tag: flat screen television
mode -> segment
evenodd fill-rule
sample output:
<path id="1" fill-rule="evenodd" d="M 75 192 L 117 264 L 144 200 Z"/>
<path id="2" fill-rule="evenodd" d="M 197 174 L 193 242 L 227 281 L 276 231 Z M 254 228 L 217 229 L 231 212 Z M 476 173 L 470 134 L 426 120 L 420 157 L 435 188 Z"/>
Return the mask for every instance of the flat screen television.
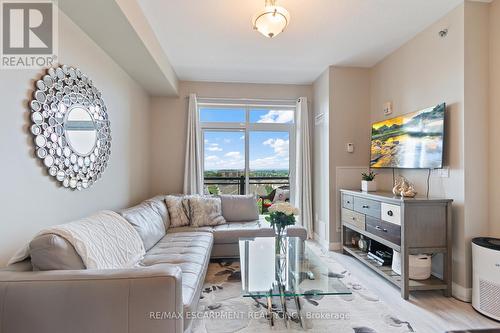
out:
<path id="1" fill-rule="evenodd" d="M 435 106 L 372 124 L 371 155 L 371 168 L 385 168 L 434 169 L 443 167 L 444 122 L 446 105 L 444 103 Z"/>

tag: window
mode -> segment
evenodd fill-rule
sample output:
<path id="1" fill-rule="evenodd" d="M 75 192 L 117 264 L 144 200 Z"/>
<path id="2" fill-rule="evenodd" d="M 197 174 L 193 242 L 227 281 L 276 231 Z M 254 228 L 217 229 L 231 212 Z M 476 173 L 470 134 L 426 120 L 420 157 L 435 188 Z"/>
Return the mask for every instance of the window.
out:
<path id="1" fill-rule="evenodd" d="M 249 136 L 249 192 L 262 196 L 267 196 L 275 187 L 289 186 L 290 168 L 290 139 L 289 141 L 290 133 L 285 131 L 250 131 Z"/>
<path id="2" fill-rule="evenodd" d="M 258 105 L 232 105 L 220 103 L 216 105 L 199 101 L 200 120 L 203 133 L 204 171 L 204 182 L 209 192 L 213 194 L 257 194 L 263 213 L 270 204 L 270 194 L 275 188 L 280 188 L 286 191 L 290 189 L 290 178 L 294 168 L 293 162 L 294 150 L 294 132 L 295 104 L 274 106 Z"/>
<path id="3" fill-rule="evenodd" d="M 292 110 L 271 110 L 255 109 L 251 109 L 250 114 L 249 121 L 252 123 L 282 123 L 289 124 L 294 122 L 294 118 L 295 112 Z"/>
<path id="4" fill-rule="evenodd" d="M 221 193 L 228 194 L 239 194 L 242 190 L 242 186 L 245 180 L 245 132 L 241 131 L 225 130 L 226 131 L 216 130 L 210 130 L 206 129 L 203 134 L 204 144 L 204 169 L 205 185 L 207 185 L 210 193 L 215 194 Z"/>
<path id="5" fill-rule="evenodd" d="M 244 123 L 246 120 L 246 110 L 238 108 L 211 107 L 199 107 L 200 118 L 200 122 L 204 123 L 213 122 L 223 122 Z"/>

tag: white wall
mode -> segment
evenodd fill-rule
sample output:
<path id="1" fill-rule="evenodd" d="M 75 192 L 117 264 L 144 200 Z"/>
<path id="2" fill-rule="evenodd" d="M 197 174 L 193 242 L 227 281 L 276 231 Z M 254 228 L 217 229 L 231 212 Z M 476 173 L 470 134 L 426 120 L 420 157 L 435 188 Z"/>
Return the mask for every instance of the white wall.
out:
<path id="1" fill-rule="evenodd" d="M 59 18 L 59 59 L 61 63 L 76 66 L 91 77 L 96 85 L 101 91 L 109 112 L 112 134 L 111 156 L 108 167 L 99 181 L 89 189 L 79 192 L 59 187 L 47 175 L 46 168 L 41 166 L 34 154 L 32 137 L 29 132 L 29 110 L 27 104 L 34 86 L 34 79 L 41 75 L 43 71 L 27 70 L 0 70 L 0 99 L 2 103 L 2 121 L 0 125 L 0 153 L 3 162 L 1 170 L 4 177 L 0 191 L 0 199 L 2 210 L 2 217 L 0 225 L 0 266 L 4 265 L 14 252 L 18 249 L 43 227 L 66 222 L 82 217 L 102 209 L 118 209 L 140 201 L 149 195 L 149 171 L 150 149 L 148 132 L 150 124 L 148 95 L 90 39 L 61 12 Z"/>
<path id="2" fill-rule="evenodd" d="M 489 100 L 490 104 L 489 123 L 489 175 L 488 180 L 489 184 L 489 204 L 490 232 L 493 237 L 500 237 L 500 211 L 498 208 L 500 201 L 500 150 L 499 146 L 500 140 L 500 132 L 499 128 L 500 124 L 500 1 L 496 0 L 490 4 L 490 17 L 489 52 L 490 75 Z"/>
<path id="3" fill-rule="evenodd" d="M 464 116 L 464 6 L 462 5 L 419 34 L 412 40 L 390 55 L 372 69 L 371 98 L 371 108 L 372 122 L 384 119 L 383 104 L 387 101 L 393 101 L 394 112 L 390 117 L 414 111 L 443 102 L 447 102 L 447 109 L 445 165 L 449 168 L 450 178 L 431 177 L 430 196 L 453 198 L 453 280 L 462 287 L 467 287 L 465 232 L 464 207 Z M 425 195 L 427 170 L 402 170 L 397 172 L 415 183 L 418 192 Z M 382 189 L 390 190 L 392 186 L 392 172 L 380 170 L 379 185 Z M 447 38 L 441 38 L 437 33 L 447 27 L 449 31 Z"/>
<path id="4" fill-rule="evenodd" d="M 361 172 L 365 172 L 369 163 L 370 150 L 370 70 L 365 68 L 341 67 L 331 66 L 330 71 L 330 100 L 331 106 L 329 147 L 330 157 L 330 223 L 329 238 L 331 250 L 340 248 L 340 212 L 341 208 L 339 192 L 340 188 L 360 189 Z M 346 143 L 354 143 L 354 152 L 350 153 L 346 151 Z"/>
<path id="5" fill-rule="evenodd" d="M 326 248 L 336 250 L 340 248 L 340 199 L 338 193 L 340 188 L 360 189 L 360 172 L 366 171 L 369 160 L 370 128 L 370 73 L 369 69 L 331 66 L 314 82 L 314 106 L 315 115 L 325 114 L 324 120 L 314 125 L 314 196 L 315 238 Z M 346 143 L 353 143 L 355 148 L 353 153 L 347 153 L 346 148 Z"/>
<path id="6" fill-rule="evenodd" d="M 312 123 L 313 143 L 314 147 L 313 152 L 313 209 L 314 229 L 315 237 L 325 248 L 329 248 L 330 195 L 329 152 L 329 137 L 330 97 L 330 69 L 328 68 L 323 72 L 313 84 L 314 96 L 314 115 L 315 119 Z"/>
<path id="7" fill-rule="evenodd" d="M 464 192 L 465 198 L 464 221 L 465 277 L 465 287 L 470 288 L 472 284 L 472 263 L 471 242 L 472 238 L 480 236 L 488 236 L 489 230 L 489 196 L 488 189 L 489 185 L 488 174 L 489 166 L 487 162 L 489 158 L 489 134 L 488 130 L 489 104 L 489 18 L 490 4 L 470 1 L 466 1 L 464 12 L 464 130 Z"/>
<path id="8" fill-rule="evenodd" d="M 394 113 L 391 117 L 417 110 L 443 102 L 447 102 L 445 150 L 445 165 L 449 170 L 449 177 L 441 178 L 434 172 L 431 177 L 430 188 L 430 196 L 453 198 L 453 264 L 454 296 L 467 301 L 470 297 L 471 274 L 470 241 L 472 237 L 488 234 L 488 162 L 488 110 L 488 19 L 489 3 L 466 2 L 426 29 L 406 44 L 383 60 L 372 69 L 371 97 L 371 109 L 372 121 L 384 120 L 383 105 L 385 101 L 393 101 Z M 419 193 L 425 195 L 427 170 L 401 170 L 397 172 L 414 182 Z M 390 190 L 392 183 L 392 171 L 381 171 L 380 182 L 383 188 Z M 448 35 L 444 38 L 440 37 L 438 31 L 448 28 Z"/>
<path id="9" fill-rule="evenodd" d="M 201 97 L 228 98 L 289 99 L 295 99 L 299 97 L 307 97 L 311 102 L 312 94 L 312 85 L 247 84 L 237 83 L 190 82 L 183 81 L 179 83 L 179 97 L 152 97 L 152 119 L 151 134 L 152 150 L 156 153 L 152 154 L 151 175 L 151 189 L 154 194 L 163 193 L 181 193 L 183 186 L 184 164 L 187 117 L 187 96 L 191 93 L 195 93 Z M 312 102 L 310 106 L 312 111 Z"/>

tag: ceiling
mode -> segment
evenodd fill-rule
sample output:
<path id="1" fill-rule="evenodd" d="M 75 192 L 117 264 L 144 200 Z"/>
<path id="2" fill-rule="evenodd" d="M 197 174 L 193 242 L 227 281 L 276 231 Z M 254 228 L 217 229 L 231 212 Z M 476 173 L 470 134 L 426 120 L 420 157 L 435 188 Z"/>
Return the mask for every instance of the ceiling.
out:
<path id="1" fill-rule="evenodd" d="M 436 21 L 461 3 L 461 0 L 277 0 L 291 13 L 291 23 L 283 33 L 270 40 L 252 30 L 251 17 L 264 6 L 264 0 L 138 0 L 159 41 L 180 80 L 205 81 L 302 84 L 311 84 L 329 65 L 371 67 L 432 23 Z"/>
<path id="2" fill-rule="evenodd" d="M 119 65 L 149 93 L 153 96 L 176 96 L 178 92 L 178 84 L 177 77 L 154 33 L 137 2 L 120 0 L 111 1 L 93 0 L 65 0 L 58 2 L 58 7 L 108 54 Z"/>

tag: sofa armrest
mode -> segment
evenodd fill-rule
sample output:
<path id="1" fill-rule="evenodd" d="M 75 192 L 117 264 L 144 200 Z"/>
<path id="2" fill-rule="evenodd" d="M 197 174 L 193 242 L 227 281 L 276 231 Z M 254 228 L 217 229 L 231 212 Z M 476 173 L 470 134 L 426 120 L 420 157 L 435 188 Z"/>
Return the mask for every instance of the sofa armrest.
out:
<path id="1" fill-rule="evenodd" d="M 297 225 L 291 225 L 286 227 L 286 235 L 289 237 L 298 237 L 302 239 L 302 240 L 306 240 L 307 238 L 307 231 L 303 226 Z"/>
<path id="2" fill-rule="evenodd" d="M 13 332 L 97 332 L 122 333 L 163 332 L 183 333 L 183 309 L 181 271 L 177 265 L 161 264 L 156 266 L 125 269 L 101 270 L 68 270 L 36 272 L 30 271 L 24 272 L 0 271 L 0 333 Z"/>

